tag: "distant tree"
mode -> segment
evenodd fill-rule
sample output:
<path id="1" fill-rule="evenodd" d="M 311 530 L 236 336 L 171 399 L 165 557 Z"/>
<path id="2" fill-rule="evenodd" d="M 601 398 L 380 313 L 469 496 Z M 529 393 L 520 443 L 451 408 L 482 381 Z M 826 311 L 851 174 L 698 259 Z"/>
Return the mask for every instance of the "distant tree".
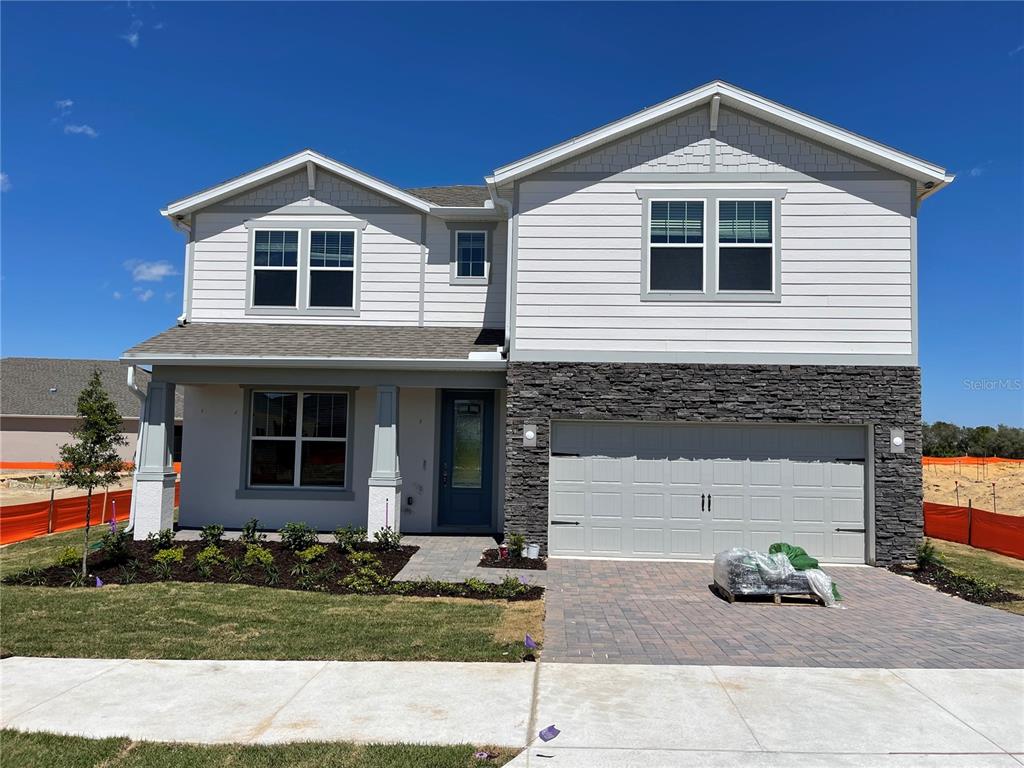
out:
<path id="1" fill-rule="evenodd" d="M 926 423 L 923 424 L 923 446 L 924 454 L 930 456 L 944 457 L 962 455 L 961 447 L 962 435 L 962 429 L 955 424 L 939 421 L 930 425 Z"/>
<path id="2" fill-rule="evenodd" d="M 91 519 L 92 495 L 94 489 L 115 483 L 126 465 L 116 449 L 128 443 L 122 433 L 122 419 L 114 403 L 104 388 L 98 371 L 94 370 L 88 384 L 78 397 L 76 410 L 81 423 L 70 432 L 75 440 L 60 447 L 60 477 L 67 485 L 85 490 L 87 494 L 87 503 L 82 562 L 82 578 L 87 577 L 87 560 Z"/>
<path id="3" fill-rule="evenodd" d="M 924 455 L 940 457 L 959 456 L 995 456 L 1007 458 L 1024 458 L 1024 429 L 1000 424 L 996 429 L 990 426 L 962 427 L 951 423 L 938 421 L 931 424 L 923 423 L 922 427 Z"/>

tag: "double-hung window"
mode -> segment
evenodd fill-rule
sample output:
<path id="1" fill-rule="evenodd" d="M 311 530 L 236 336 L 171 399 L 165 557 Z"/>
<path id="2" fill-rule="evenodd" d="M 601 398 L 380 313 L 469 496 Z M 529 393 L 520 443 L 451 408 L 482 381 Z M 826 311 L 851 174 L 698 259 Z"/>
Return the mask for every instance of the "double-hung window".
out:
<path id="1" fill-rule="evenodd" d="M 735 291 L 772 291 L 774 284 L 773 200 L 722 200 L 718 200 L 718 290 L 722 292 Z"/>
<path id="2" fill-rule="evenodd" d="M 484 278 L 486 274 L 487 231 L 456 231 L 456 276 L 460 278 Z"/>
<path id="3" fill-rule="evenodd" d="M 312 308 L 343 308 L 350 309 L 354 306 L 355 238 L 355 230 L 314 230 L 310 231 L 308 305 Z"/>
<path id="4" fill-rule="evenodd" d="M 280 487 L 346 488 L 347 444 L 349 413 L 349 395 L 345 393 L 256 391 L 252 393 L 249 441 L 249 486 L 254 487 Z"/>
<path id="5" fill-rule="evenodd" d="M 703 292 L 705 282 L 704 269 L 705 255 L 704 216 L 705 202 L 701 200 L 651 200 L 650 205 L 648 290 L 654 292 L 663 291 L 680 292 Z"/>
<path id="6" fill-rule="evenodd" d="M 299 234 L 298 230 L 256 230 L 254 236 L 253 279 L 252 304 L 256 307 L 295 307 L 297 303 Z"/>

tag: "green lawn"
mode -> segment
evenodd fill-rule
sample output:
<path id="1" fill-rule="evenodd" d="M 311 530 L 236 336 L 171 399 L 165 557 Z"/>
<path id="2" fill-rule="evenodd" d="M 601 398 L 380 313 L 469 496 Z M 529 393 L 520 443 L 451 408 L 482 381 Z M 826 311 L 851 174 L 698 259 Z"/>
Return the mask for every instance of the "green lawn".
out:
<path id="1" fill-rule="evenodd" d="M 485 761 L 476 760 L 472 754 L 481 747 L 469 745 L 442 746 L 404 745 L 356 745 L 349 743 L 301 743 L 272 746 L 215 745 L 209 746 L 137 742 L 126 739 L 91 739 L 4 730 L 0 732 L 0 745 L 4 768 L 188 768 L 230 767 L 235 768 L 381 768 L 474 768 L 478 766 L 502 766 L 516 755 L 515 749 L 490 748 L 499 755 L 496 759 Z"/>
<path id="2" fill-rule="evenodd" d="M 1024 596 L 1024 561 L 965 545 L 936 539 L 929 539 L 939 553 L 945 565 L 952 570 L 962 572 L 973 577 L 997 584 L 1002 589 Z M 1006 603 L 993 603 L 992 606 L 1015 613 L 1024 614 L 1024 600 Z"/>
<path id="3" fill-rule="evenodd" d="M 0 578 L 7 576 L 32 566 L 46 567 L 51 565 L 61 549 L 67 546 L 75 546 L 81 553 L 84 531 L 80 529 L 35 538 L 0 547 Z M 106 526 L 93 526 L 90 532 L 90 546 L 98 542 L 105 531 Z"/>

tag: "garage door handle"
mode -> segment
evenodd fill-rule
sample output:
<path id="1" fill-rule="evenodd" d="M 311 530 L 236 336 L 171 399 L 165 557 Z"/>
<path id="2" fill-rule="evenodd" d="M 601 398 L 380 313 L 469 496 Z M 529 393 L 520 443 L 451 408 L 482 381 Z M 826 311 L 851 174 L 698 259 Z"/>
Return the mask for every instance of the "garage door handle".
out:
<path id="1" fill-rule="evenodd" d="M 577 526 L 580 524 L 579 521 L 568 521 L 552 520 L 550 525 L 573 525 Z"/>
<path id="2" fill-rule="evenodd" d="M 841 527 L 833 529 L 837 532 L 846 532 L 865 533 L 867 529 L 863 528 L 843 528 Z"/>
<path id="3" fill-rule="evenodd" d="M 712 509 L 712 495 L 709 493 L 707 497 L 708 511 L 710 512 Z"/>
<path id="4" fill-rule="evenodd" d="M 552 457 L 573 457 L 577 458 L 581 455 L 578 453 L 566 452 L 556 451 L 552 451 L 551 454 Z"/>
<path id="5" fill-rule="evenodd" d="M 701 494 L 701 511 L 703 512 L 705 509 L 705 494 Z"/>

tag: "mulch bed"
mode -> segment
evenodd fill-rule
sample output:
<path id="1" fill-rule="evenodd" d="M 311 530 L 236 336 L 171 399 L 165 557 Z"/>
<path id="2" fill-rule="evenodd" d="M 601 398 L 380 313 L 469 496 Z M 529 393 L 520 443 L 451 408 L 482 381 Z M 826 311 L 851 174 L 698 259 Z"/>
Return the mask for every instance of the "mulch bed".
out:
<path id="1" fill-rule="evenodd" d="M 129 542 L 127 563 L 112 563 L 102 549 L 91 553 L 88 560 L 88 578 L 83 587 L 95 587 L 95 576 L 107 585 L 131 583 L 150 583 L 162 581 L 242 584 L 273 588 L 314 591 L 336 594 L 356 594 L 397 595 L 421 597 L 452 596 L 476 599 L 535 600 L 543 596 L 543 587 L 529 587 L 512 594 L 497 585 L 469 588 L 462 584 L 451 584 L 433 581 L 391 582 L 420 547 L 404 545 L 395 550 L 381 551 L 377 544 L 369 542 L 358 545 L 356 551 L 373 553 L 380 561 L 379 574 L 387 579 L 383 585 L 358 591 L 342 585 L 340 581 L 357 569 L 339 547 L 329 544 L 324 555 L 306 568 L 306 573 L 292 571 L 301 561 L 280 542 L 263 542 L 262 546 L 273 554 L 277 574 L 276 581 L 268 581 L 267 570 L 258 564 L 245 567 L 240 576 L 226 562 L 213 565 L 208 576 L 200 573 L 195 565 L 195 555 L 206 546 L 201 542 L 175 542 L 174 547 L 185 547 L 184 562 L 172 565 L 169 579 L 161 578 L 153 568 L 152 559 L 155 550 L 148 541 Z M 53 565 L 26 576 L 26 572 L 6 577 L 3 583 L 66 588 L 79 568 Z M 247 548 L 239 542 L 224 540 L 219 546 L 227 559 L 241 559 Z"/>
<path id="2" fill-rule="evenodd" d="M 547 570 L 546 560 L 542 558 L 536 558 L 516 557 L 511 555 L 505 559 L 501 559 L 497 548 L 484 550 L 478 567 L 506 569 Z"/>
<path id="3" fill-rule="evenodd" d="M 939 564 L 929 564 L 922 567 L 903 565 L 894 565 L 889 568 L 896 574 L 904 575 L 931 586 L 944 593 L 953 595 L 974 603 L 983 604 L 1024 600 L 1024 596 L 1009 592 L 993 584 L 981 582 L 963 574 L 959 574 Z"/>

